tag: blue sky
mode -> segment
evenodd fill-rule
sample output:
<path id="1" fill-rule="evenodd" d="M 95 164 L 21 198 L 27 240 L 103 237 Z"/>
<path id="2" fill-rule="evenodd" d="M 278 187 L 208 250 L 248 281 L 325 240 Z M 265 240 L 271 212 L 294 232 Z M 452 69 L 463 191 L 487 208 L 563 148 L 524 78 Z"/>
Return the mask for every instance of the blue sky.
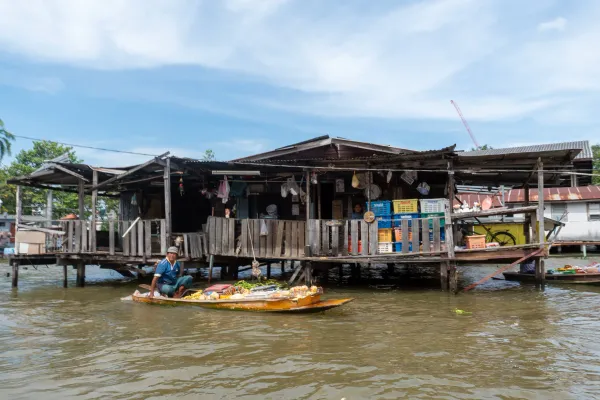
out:
<path id="1" fill-rule="evenodd" d="M 262 151 L 323 134 L 417 149 L 432 149 L 454 144 L 465 150 L 473 145 L 449 100 L 457 101 L 479 142 L 497 147 L 574 140 L 600 141 L 598 111 L 600 93 L 600 1 L 588 0 L 422 0 L 335 1 L 309 0 L 86 0 L 0 0 L 0 116 L 13 133 L 68 142 L 156 154 L 169 150 L 177 156 L 199 157 L 207 148 L 214 149 L 218 159 L 229 159 Z M 128 165 L 146 158 L 78 149 L 77 153 L 89 163 L 108 166 Z M 17 140 L 15 150 L 32 146 L 27 140 Z"/>

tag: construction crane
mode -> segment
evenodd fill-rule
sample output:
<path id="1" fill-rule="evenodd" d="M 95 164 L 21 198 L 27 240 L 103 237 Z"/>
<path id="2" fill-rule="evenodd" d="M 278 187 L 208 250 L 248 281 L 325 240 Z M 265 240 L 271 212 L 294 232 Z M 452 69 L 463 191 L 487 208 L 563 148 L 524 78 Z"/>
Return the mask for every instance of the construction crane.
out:
<path id="1" fill-rule="evenodd" d="M 453 100 L 450 100 L 451 104 L 455 107 L 456 110 L 471 138 L 474 144 L 476 149 L 479 149 L 480 147 L 471 130 L 459 107 L 457 103 Z"/>

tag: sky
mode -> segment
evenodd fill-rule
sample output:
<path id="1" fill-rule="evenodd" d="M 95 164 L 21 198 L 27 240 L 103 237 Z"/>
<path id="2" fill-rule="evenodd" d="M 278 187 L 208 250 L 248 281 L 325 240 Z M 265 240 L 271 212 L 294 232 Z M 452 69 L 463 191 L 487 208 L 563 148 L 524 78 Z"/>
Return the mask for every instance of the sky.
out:
<path id="1" fill-rule="evenodd" d="M 19 135 L 152 154 L 168 152 L 181 157 L 201 157 L 206 149 L 213 149 L 218 160 L 228 160 L 327 134 L 331 136 L 421 150 L 439 148 L 454 144 L 461 150 L 474 146 L 450 100 L 457 101 L 479 144 L 503 147 L 577 140 L 600 142 L 598 110 L 600 97 L 600 0 L 377 0 L 324 1 L 320 0 L 32 0 L 24 1 L 0 0 L 0 116 L 9 131 Z M 149 157 L 83 149 L 75 150 L 87 163 L 104 166 L 122 166 L 144 161 Z M 32 145 L 26 138 L 15 141 L 13 154 Z"/>

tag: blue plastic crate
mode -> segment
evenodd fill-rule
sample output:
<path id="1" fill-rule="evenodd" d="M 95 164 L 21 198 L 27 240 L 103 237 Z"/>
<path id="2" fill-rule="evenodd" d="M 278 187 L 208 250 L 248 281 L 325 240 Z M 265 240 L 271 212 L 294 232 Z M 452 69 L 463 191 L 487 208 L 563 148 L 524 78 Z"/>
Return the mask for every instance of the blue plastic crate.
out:
<path id="1" fill-rule="evenodd" d="M 395 243 L 394 244 L 394 248 L 395 252 L 399 253 L 402 252 L 402 242 L 397 242 Z M 413 243 L 409 242 L 409 252 L 412 252 L 412 244 Z"/>
<path id="2" fill-rule="evenodd" d="M 377 216 L 386 216 L 391 214 L 391 201 L 371 201 L 370 204 L 370 210 Z"/>
<path id="3" fill-rule="evenodd" d="M 375 218 L 378 222 L 378 227 L 379 229 L 388 228 L 392 228 L 392 215 L 383 215 L 379 216 L 375 216 L 377 217 Z"/>
<path id="4" fill-rule="evenodd" d="M 412 226 L 412 220 L 420 217 L 418 213 L 402 213 L 400 214 L 394 214 L 393 217 L 393 227 L 401 227 L 402 220 L 406 219 L 410 220 L 408 222 L 408 227 Z"/>

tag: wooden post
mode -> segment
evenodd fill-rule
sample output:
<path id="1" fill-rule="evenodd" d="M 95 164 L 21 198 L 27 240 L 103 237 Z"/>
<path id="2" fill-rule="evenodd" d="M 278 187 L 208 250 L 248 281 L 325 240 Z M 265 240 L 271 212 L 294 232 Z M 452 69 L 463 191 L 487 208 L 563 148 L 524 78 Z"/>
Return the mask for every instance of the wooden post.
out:
<path id="1" fill-rule="evenodd" d="M 48 189 L 47 194 L 47 195 L 46 217 L 48 221 L 48 227 L 51 227 L 52 223 L 53 215 L 53 191 Z"/>
<path id="2" fill-rule="evenodd" d="M 84 186 L 84 182 L 81 178 L 78 182 L 78 202 L 79 220 L 83 221 L 85 218 L 85 214 L 84 203 L 85 197 Z"/>
<path id="3" fill-rule="evenodd" d="M 22 193 L 21 186 L 17 184 L 16 189 L 16 205 L 15 228 L 15 238 L 19 229 L 22 218 Z M 19 251 L 19 244 L 15 239 L 15 251 L 18 255 Z"/>
<path id="4" fill-rule="evenodd" d="M 91 245 L 89 251 L 95 254 L 97 246 L 96 238 L 97 228 L 96 221 L 97 197 L 98 193 L 97 189 L 92 191 L 92 210 L 91 214 L 90 237 L 90 241 Z M 94 187 L 98 184 L 98 172 L 95 170 L 93 170 L 93 174 L 92 183 Z"/>
<path id="5" fill-rule="evenodd" d="M 531 214 L 526 214 L 525 217 L 524 230 L 525 240 L 527 244 L 531 244 L 532 243 L 531 236 Z M 524 206 L 529 206 L 530 204 L 530 189 L 528 184 L 527 184 L 525 185 L 524 186 Z"/>
<path id="6" fill-rule="evenodd" d="M 440 277 L 441 289 L 445 291 L 446 290 L 448 290 L 448 276 L 449 262 L 445 261 L 444 261 L 440 263 Z"/>
<path id="7" fill-rule="evenodd" d="M 68 287 L 68 274 L 67 265 L 63 265 L 63 287 L 66 288 Z"/>
<path id="8" fill-rule="evenodd" d="M 19 267 L 19 261 L 17 260 L 13 260 L 12 263 L 12 286 L 13 288 L 17 288 L 18 287 Z"/>
<path id="9" fill-rule="evenodd" d="M 453 162 L 449 160 L 448 167 L 448 197 L 449 203 L 446 207 L 448 213 L 452 213 L 453 207 L 454 199 L 456 195 L 455 190 L 455 179 L 453 167 Z M 454 249 L 455 241 L 454 241 L 457 236 L 457 231 L 458 227 L 450 220 L 449 214 L 446 218 L 445 225 L 446 245 L 447 243 L 448 251 L 452 246 L 452 256 L 454 256 Z"/>
<path id="10" fill-rule="evenodd" d="M 321 182 L 319 179 L 317 186 L 317 211 L 318 209 L 317 215 L 319 220 L 322 219 L 322 211 L 321 200 L 322 202 L 321 195 Z"/>
<path id="11" fill-rule="evenodd" d="M 545 249 L 545 240 L 544 217 L 544 183 L 543 164 L 540 158 L 538 162 L 538 206 L 537 219 L 538 229 L 537 227 L 539 245 L 541 249 Z M 543 259 L 538 259 L 537 265 L 539 265 L 539 273 L 537 279 L 538 282 L 543 284 L 545 280 L 545 263 Z M 536 273 L 538 272 L 536 269 Z"/>
<path id="12" fill-rule="evenodd" d="M 310 234 L 309 226 L 310 224 L 309 222 L 311 217 L 310 213 L 311 201 L 311 195 L 310 170 L 306 170 L 306 213 L 305 236 L 305 256 L 311 256 L 312 254 L 311 250 L 310 243 L 312 243 L 312 237 Z"/>
<path id="13" fill-rule="evenodd" d="M 266 273 L 267 279 L 270 279 L 271 277 L 271 263 L 267 263 L 266 268 Z"/>
<path id="14" fill-rule="evenodd" d="M 170 177 L 171 173 L 170 162 L 170 158 L 165 159 L 166 163 L 164 170 L 164 189 L 165 211 L 165 226 L 166 232 L 167 248 L 170 244 L 170 238 L 172 231 L 171 208 L 171 181 Z"/>
<path id="15" fill-rule="evenodd" d="M 452 196 L 449 201 L 445 201 L 444 211 L 445 210 L 444 220 L 445 222 L 445 241 L 447 249 L 448 259 L 450 261 L 441 263 L 441 269 L 442 289 L 446 288 L 450 291 L 456 293 L 458 289 L 456 263 L 454 260 L 455 256 L 454 241 L 454 237 L 455 227 L 451 220 L 452 200 L 454 196 L 454 171 L 449 171 L 449 184 L 451 184 L 452 190 L 449 186 L 449 192 Z M 424 234 L 428 234 L 428 232 L 424 232 Z"/>
<path id="16" fill-rule="evenodd" d="M 85 263 L 81 262 L 80 261 L 77 265 L 77 271 L 76 286 L 79 287 L 84 287 L 85 285 Z"/>
<path id="17" fill-rule="evenodd" d="M 214 256 L 212 253 L 209 257 L 209 268 L 208 279 L 208 283 L 210 284 L 212 277 L 213 268 L 214 262 Z"/>

